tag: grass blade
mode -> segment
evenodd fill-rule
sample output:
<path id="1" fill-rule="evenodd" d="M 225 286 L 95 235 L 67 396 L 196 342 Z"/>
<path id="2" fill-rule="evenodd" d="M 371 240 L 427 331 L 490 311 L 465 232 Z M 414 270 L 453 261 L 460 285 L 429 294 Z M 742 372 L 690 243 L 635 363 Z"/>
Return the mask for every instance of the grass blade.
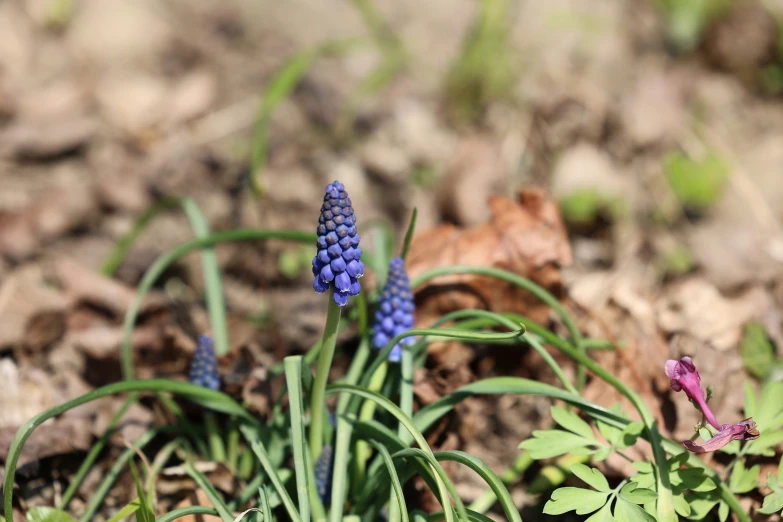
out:
<path id="1" fill-rule="evenodd" d="M 132 393 L 125 401 L 121 407 L 111 419 L 102 436 L 91 448 L 62 497 L 58 506 L 60 510 L 65 510 L 68 504 L 75 494 L 85 477 L 92 467 L 95 461 L 106 445 L 116 425 L 131 405 L 138 399 L 138 393 Z"/>
<path id="2" fill-rule="evenodd" d="M 185 507 L 176 509 L 156 519 L 156 522 L 171 522 L 175 520 L 186 516 L 203 515 L 207 515 L 218 516 L 217 509 L 203 506 L 187 506 Z"/>
<path id="3" fill-rule="evenodd" d="M 224 501 L 212 484 L 209 482 L 208 478 L 194 467 L 189 461 L 184 467 L 187 473 L 205 493 L 214 507 L 223 522 L 233 522 L 234 518 Z"/>
<path id="4" fill-rule="evenodd" d="M 378 451 L 386 466 L 392 482 L 393 490 L 397 500 L 398 510 L 401 522 L 409 522 L 406 503 L 405 501 L 401 483 L 392 459 L 391 455 L 386 447 L 376 441 L 372 440 L 369 443 Z"/>
<path id="5" fill-rule="evenodd" d="M 302 385 L 302 356 L 289 356 L 284 359 L 286 381 L 288 389 L 290 410 L 290 418 L 293 450 L 297 488 L 297 495 L 299 507 L 299 512 L 303 522 L 310 522 L 310 510 L 309 499 L 311 487 L 306 461 L 306 457 L 303 398 Z"/>
<path id="6" fill-rule="evenodd" d="M 179 198 L 165 198 L 152 204 L 142 215 L 137 218 L 132 227 L 116 244 L 99 268 L 99 272 L 106 277 L 111 277 L 119 268 L 127 256 L 128 252 L 139 236 L 147 227 L 155 217 L 164 212 L 177 207 L 180 203 Z"/>
<path id="7" fill-rule="evenodd" d="M 349 454 L 353 424 L 342 415 L 338 415 L 336 419 L 337 426 L 331 488 L 331 498 L 329 518 L 330 522 L 341 522 L 343 518 L 343 508 L 345 501 L 347 486 L 347 479 L 349 472 Z"/>
<path id="8" fill-rule="evenodd" d="M 141 449 L 157 435 L 157 430 L 154 429 L 147 432 L 137 439 L 132 448 L 127 449 L 118 457 L 101 483 L 92 495 L 83 515 L 78 522 L 90 522 L 93 518 L 105 496 L 130 459 L 136 454 L 136 450 Z M 11 453 L 9 450 L 9 463 L 13 464 L 12 468 L 9 464 L 10 471 L 7 471 L 6 482 L 4 486 L 4 500 L 9 506 L 12 496 L 7 485 L 10 483 L 12 489 L 13 483 L 13 476 L 18 455 L 11 461 Z M 12 522 L 12 518 L 11 511 L 6 508 L 6 522 Z M 10 474 L 11 480 L 7 480 Z"/>
<path id="9" fill-rule="evenodd" d="M 277 473 L 263 444 L 253 429 L 249 426 L 243 425 L 240 430 L 250 444 L 252 449 L 275 488 L 283 503 L 290 518 L 291 522 L 302 522 L 301 518 L 291 498 Z"/>
<path id="10" fill-rule="evenodd" d="M 119 522 L 139 510 L 141 506 L 141 500 L 137 497 L 113 516 L 105 522 Z"/>
<path id="11" fill-rule="evenodd" d="M 416 208 L 414 207 L 409 225 L 406 233 L 401 251 L 400 257 L 404 260 L 406 257 L 409 250 L 410 244 L 412 240 L 415 228 L 418 213 Z"/>
<path id="12" fill-rule="evenodd" d="M 480 460 L 462 451 L 444 451 L 435 453 L 435 457 L 438 461 L 445 460 L 454 461 L 469 467 L 474 471 L 488 484 L 500 503 L 509 522 L 522 522 L 521 517 L 506 487 L 497 475 L 485 464 Z"/>
<path id="13" fill-rule="evenodd" d="M 226 355 L 230 349 L 226 316 L 226 310 L 221 279 L 220 267 L 213 247 L 203 247 L 201 253 L 205 287 L 205 298 L 212 330 L 216 353 L 220 355 Z M 202 239 L 209 236 L 210 232 L 207 220 L 193 200 L 189 198 L 182 201 L 182 208 L 188 219 L 196 237 Z"/>

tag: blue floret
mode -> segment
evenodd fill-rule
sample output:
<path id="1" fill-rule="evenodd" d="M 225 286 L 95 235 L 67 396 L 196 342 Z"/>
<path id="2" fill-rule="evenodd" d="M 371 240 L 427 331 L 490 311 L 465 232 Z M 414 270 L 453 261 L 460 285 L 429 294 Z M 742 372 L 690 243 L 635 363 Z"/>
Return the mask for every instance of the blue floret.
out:
<path id="1" fill-rule="evenodd" d="M 220 384 L 220 380 L 217 370 L 217 360 L 212 339 L 208 336 L 202 334 L 198 339 L 197 345 L 192 363 L 190 375 L 190 383 L 215 390 L 219 388 Z"/>

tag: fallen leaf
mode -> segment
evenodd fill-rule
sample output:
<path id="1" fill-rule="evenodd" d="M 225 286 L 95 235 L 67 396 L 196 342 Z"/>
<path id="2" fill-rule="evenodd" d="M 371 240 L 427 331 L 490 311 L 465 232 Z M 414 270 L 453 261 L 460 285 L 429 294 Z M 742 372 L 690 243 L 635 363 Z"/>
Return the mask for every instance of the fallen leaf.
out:
<path id="1" fill-rule="evenodd" d="M 686 333 L 698 340 L 708 344 L 721 352 L 737 346 L 740 339 L 742 326 L 749 320 L 762 317 L 765 311 L 772 305 L 771 300 L 766 291 L 759 287 L 750 288 L 736 297 L 725 297 L 712 285 L 704 279 L 694 277 L 672 286 L 656 304 L 656 311 L 659 324 L 662 329 L 670 333 Z"/>
<path id="2" fill-rule="evenodd" d="M 542 190 L 529 190 L 521 193 L 518 201 L 498 196 L 491 197 L 488 202 L 492 215 L 489 222 L 466 229 L 447 224 L 417 235 L 412 242 L 407 262 L 409 275 L 413 278 L 428 270 L 449 265 L 465 265 L 501 268 L 529 278 L 557 295 L 562 293 L 560 266 L 571 264 L 572 258 L 565 230 L 556 205 Z M 485 276 L 467 274 L 438 277 L 415 289 L 417 298 L 417 324 L 430 324 L 438 317 L 453 310 L 478 308 L 501 312 L 520 313 L 545 323 L 549 316 L 549 307 L 527 292 L 513 285 Z"/>
<path id="3" fill-rule="evenodd" d="M 45 340 L 35 331 L 30 331 L 31 327 L 39 326 L 42 321 L 54 322 L 59 326 L 64 319 L 68 301 L 61 292 L 51 287 L 46 281 L 40 265 L 22 265 L 9 274 L 0 286 L 0 349 L 22 345 L 25 338 L 29 340 L 31 348 L 38 347 L 47 340 L 51 341 L 51 334 Z M 37 343 L 32 337 L 38 335 Z"/>
<path id="4" fill-rule="evenodd" d="M 4 156 L 24 160 L 50 160 L 66 154 L 72 153 L 84 147 L 95 134 L 96 130 L 95 122 L 86 118 L 72 118 L 61 121 L 54 121 L 48 120 L 44 123 L 19 123 L 12 126 L 0 133 L 0 156 Z"/>

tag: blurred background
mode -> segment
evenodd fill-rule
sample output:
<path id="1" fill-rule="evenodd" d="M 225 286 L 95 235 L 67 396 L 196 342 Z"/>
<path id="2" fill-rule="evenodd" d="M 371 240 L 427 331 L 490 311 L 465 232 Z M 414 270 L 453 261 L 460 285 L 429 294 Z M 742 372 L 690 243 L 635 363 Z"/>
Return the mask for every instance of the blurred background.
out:
<path id="1" fill-rule="evenodd" d="M 379 219 L 387 220 L 399 242 L 414 207 L 418 208 L 418 231 L 473 254 L 439 261 L 496 264 L 491 251 L 515 240 L 526 261 L 518 270 L 560 290 L 592 336 L 624 339 L 631 356 L 599 355 L 668 413 L 667 432 L 688 437 L 695 417 L 685 404 L 676 423 L 662 370 L 665 358 L 691 353 L 715 384 L 717 409 L 737 416 L 742 399 L 730 393 L 749 375 L 780 379 L 775 346 L 780 346 L 783 257 L 783 5 L 780 0 L 428 0 L 164 0 L 6 0 L 0 3 L 0 351 L 0 381 L 0 447 L 7 447 L 17 427 L 36 412 L 90 388 L 120 379 L 121 322 L 143 273 L 159 255 L 194 237 L 188 217 L 177 209 L 176 198 L 192 198 L 214 231 L 246 227 L 314 230 L 324 185 L 338 178 L 347 186 L 362 228 Z M 311 288 L 312 247 L 272 241 L 225 245 L 217 249 L 230 325 L 232 359 L 222 363 L 231 383 L 263 412 L 263 366 L 310 346 L 321 334 L 326 304 Z M 170 269 L 145 304 L 133 340 L 141 376 L 186 374 L 195 332 L 208 330 L 200 260 L 196 253 Z M 548 411 L 547 402 L 518 404 L 512 399 L 495 418 L 475 408 L 455 438 L 441 435 L 442 447 L 464 447 L 498 467 L 514 458 L 517 444 Z M 494 368 L 457 346 L 434 352 L 432 374 L 419 376 L 418 398 L 422 403 Z M 64 446 L 53 445 L 41 429 L 37 458 L 85 450 L 103 414 L 98 409 L 59 427 Z M 432 266 L 425 240 L 410 252 L 413 275 Z M 502 369 L 548 379 L 532 356 Z M 590 398 L 609 405 L 617 399 L 606 388 L 588 387 Z M 486 205 L 491 195 L 524 211 L 510 223 L 503 205 Z M 467 498 L 476 495 L 467 479 L 459 485 Z M 139 422 L 151 422 L 152 412 L 136 411 Z M 476 428 L 493 434 L 474 441 Z M 496 232 L 495 244 L 476 243 Z"/>

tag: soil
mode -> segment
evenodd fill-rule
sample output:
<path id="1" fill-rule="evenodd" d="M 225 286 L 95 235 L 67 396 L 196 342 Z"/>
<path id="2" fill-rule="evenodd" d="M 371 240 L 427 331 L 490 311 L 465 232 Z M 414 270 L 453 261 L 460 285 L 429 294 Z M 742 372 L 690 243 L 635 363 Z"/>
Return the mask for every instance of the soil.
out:
<path id="1" fill-rule="evenodd" d="M 4 457 L 18 426 L 39 411 L 121 378 L 122 321 L 142 276 L 157 257 L 194 236 L 186 216 L 172 207 L 151 218 L 111 276 L 100 275 L 106 259 L 149 207 L 170 198 L 192 198 L 214 231 L 248 227 L 312 231 L 324 184 L 338 178 L 348 187 L 368 251 L 377 252 L 379 234 L 366 223 L 387 219 L 399 246 L 413 209 L 418 208 L 417 234 L 408 259 L 411 276 L 448 264 L 496 265 L 532 279 L 557 294 L 587 336 L 618 342 L 622 350 L 593 352 L 595 358 L 642 394 L 672 438 L 688 438 L 698 417 L 687 401 L 674 399 L 662 370 L 666 359 L 692 355 L 705 383 L 714 385 L 717 418 L 740 419 L 745 372 L 738 347 L 745 324 L 758 321 L 776 346 L 783 342 L 783 180 L 783 102 L 759 82 L 759 71 L 774 62 L 783 5 L 742 2 L 712 21 L 694 51 L 673 52 L 665 13 L 656 2 L 646 0 L 510 2 L 508 50 L 513 79 L 508 88 L 477 108 L 471 120 L 458 119 L 444 83 L 478 15 L 479 3 L 467 0 L 414 1 L 374 2 L 380 16 L 404 50 L 404 66 L 377 90 L 358 97 L 364 81 L 383 60 L 386 39 L 374 37 L 354 3 L 343 0 L 250 1 L 20 0 L 0 3 L 0 371 L 5 392 L 0 397 L 0 454 Z M 264 415 L 279 383 L 266 383 L 266 368 L 289 353 L 302 353 L 321 336 L 327 303 L 310 289 L 309 249 L 278 240 L 219 245 L 232 352 L 220 362 L 227 388 Z M 132 340 L 139 377 L 186 378 L 197 333 L 209 331 L 200 258 L 196 252 L 170 268 L 145 301 Z M 122 400 L 103 399 L 42 425 L 25 447 L 18 476 L 20 508 L 54 502 Z M 434 430 L 429 439 L 436 447 L 465 449 L 501 472 L 518 456 L 517 443 L 550 422 L 548 400 L 530 397 L 471 400 Z M 427 369 L 416 374 L 418 407 L 470 381 L 494 375 L 522 376 L 554 383 L 554 376 L 533 352 L 500 346 L 470 347 L 456 343 L 432 344 Z M 473 307 L 522 313 L 566 336 L 561 320 L 524 292 L 470 275 L 417 289 L 417 326 L 427 326 L 444 312 Z M 317 59 L 270 116 L 260 198 L 251 189 L 252 154 L 260 97 L 290 58 L 331 42 L 360 37 L 371 44 Z M 717 156 L 727 174 L 721 189 L 706 207 L 682 202 L 667 181 L 667 162 L 676 154 L 688 157 L 694 170 Z M 123 450 L 162 414 L 147 402 L 131 410 L 70 507 L 78 514 L 100 478 Z M 562 219 L 558 204 L 585 189 L 621 206 L 605 205 L 586 220 Z M 621 400 L 614 389 L 591 377 L 585 396 L 608 407 Z M 132 495 L 130 477 L 123 477 L 107 498 L 101 521 Z M 466 502 L 484 490 L 467 471 L 449 467 Z M 512 492 L 527 510 L 543 501 L 518 484 Z M 604 471 L 617 474 L 628 470 L 610 458 Z M 347 355 L 336 361 L 336 373 L 347 368 Z M 573 365 L 551 351 L 573 376 Z"/>

